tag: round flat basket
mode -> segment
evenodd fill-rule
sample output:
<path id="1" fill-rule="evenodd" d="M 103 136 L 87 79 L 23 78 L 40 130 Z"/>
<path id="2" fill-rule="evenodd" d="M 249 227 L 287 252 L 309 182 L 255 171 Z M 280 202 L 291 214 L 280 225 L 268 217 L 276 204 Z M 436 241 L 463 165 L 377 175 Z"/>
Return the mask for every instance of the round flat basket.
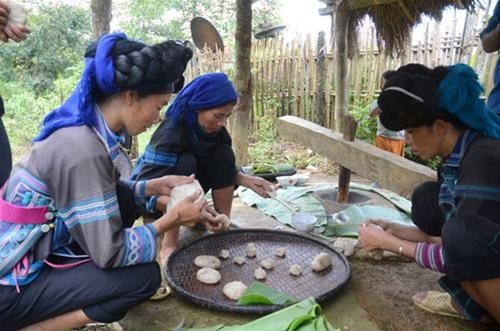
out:
<path id="1" fill-rule="evenodd" d="M 224 45 L 222 39 L 220 35 L 214 26 L 210 21 L 205 18 L 201 17 L 194 17 L 190 23 L 192 38 L 197 48 L 202 49 L 206 46 L 214 53 L 218 50 L 222 52 L 224 51 Z"/>
<path id="2" fill-rule="evenodd" d="M 166 268 L 166 277 L 170 284 L 180 295 L 193 302 L 202 306 L 216 310 L 254 314 L 260 314 L 269 313 L 285 307 L 285 305 L 239 305 L 225 296 L 222 291 L 224 285 L 229 282 L 238 280 L 249 286 L 254 280 L 254 272 L 261 261 L 267 258 L 273 258 L 275 265 L 273 270 L 267 271 L 267 276 L 263 283 L 287 294 L 298 300 L 313 296 L 317 302 L 321 302 L 331 297 L 343 287 L 350 277 L 351 272 L 349 264 L 345 257 L 324 243 L 296 233 L 263 229 L 238 229 L 208 235 L 194 241 L 178 249 L 170 256 Z M 199 268 L 192 263 L 197 255 L 218 255 L 221 249 L 229 249 L 231 256 L 228 260 L 221 260 L 221 281 L 215 285 L 206 285 L 196 280 L 196 273 Z M 332 257 L 332 266 L 321 272 L 312 271 L 310 265 L 314 257 L 321 252 L 328 252 Z M 246 245 L 251 242 L 255 243 L 257 250 L 257 256 L 253 258 L 246 257 Z M 302 275 L 296 277 L 289 274 L 288 269 L 293 264 L 301 265 Z M 244 256 L 247 261 L 240 267 L 231 260 L 234 256 Z M 280 247 L 286 248 L 286 255 L 282 258 L 275 256 L 274 251 Z"/>

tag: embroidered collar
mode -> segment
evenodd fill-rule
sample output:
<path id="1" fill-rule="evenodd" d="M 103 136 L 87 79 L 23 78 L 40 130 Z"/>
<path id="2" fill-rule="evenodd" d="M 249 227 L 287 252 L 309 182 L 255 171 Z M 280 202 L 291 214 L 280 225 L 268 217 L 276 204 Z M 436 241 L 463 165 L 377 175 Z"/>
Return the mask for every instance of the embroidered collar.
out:
<path id="1" fill-rule="evenodd" d="M 106 149 L 111 160 L 120 173 L 121 177 L 125 179 L 129 178 L 131 174 L 131 166 L 129 158 L 126 154 L 122 149 L 120 142 L 123 138 L 111 131 L 106 122 L 98 105 L 94 103 L 94 109 L 96 116 L 96 124 L 93 129 L 103 143 Z"/>
<path id="2" fill-rule="evenodd" d="M 443 162 L 442 167 L 455 167 L 455 168 L 459 167 L 462 159 L 471 141 L 476 137 L 478 133 L 474 131 L 467 129 L 462 133 L 458 139 L 452 152 Z"/>
<path id="3" fill-rule="evenodd" d="M 442 179 L 439 194 L 439 204 L 443 210 L 447 221 L 454 213 L 456 208 L 455 203 L 455 188 L 459 172 L 459 168 L 464 155 L 472 140 L 477 136 L 477 132 L 470 130 L 465 130 L 458 139 L 452 152 L 448 158 L 444 160 L 443 164 L 440 170 L 440 175 Z"/>

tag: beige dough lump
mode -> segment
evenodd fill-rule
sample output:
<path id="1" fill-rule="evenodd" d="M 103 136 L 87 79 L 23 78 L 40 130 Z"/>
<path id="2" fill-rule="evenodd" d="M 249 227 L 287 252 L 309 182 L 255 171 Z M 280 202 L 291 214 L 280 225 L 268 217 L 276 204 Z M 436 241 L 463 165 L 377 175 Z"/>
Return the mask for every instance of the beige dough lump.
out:
<path id="1" fill-rule="evenodd" d="M 196 276 L 197 280 L 205 284 L 217 284 L 221 279 L 221 274 L 216 270 L 212 268 L 206 267 L 205 268 L 199 269 L 197 272 Z"/>
<path id="2" fill-rule="evenodd" d="M 191 183 L 185 184 L 177 186 L 173 188 L 170 194 L 170 199 L 167 206 L 166 211 L 171 210 L 179 201 L 192 195 L 198 190 L 204 192 L 200 184 L 196 179 Z M 200 197 L 195 201 L 197 202 L 203 199 L 203 194 L 200 194 Z"/>
<path id="3" fill-rule="evenodd" d="M 275 249 L 275 255 L 278 257 L 283 257 L 281 258 L 285 257 L 286 253 L 286 248 L 282 247 L 280 247 Z"/>
<path id="4" fill-rule="evenodd" d="M 272 258 L 269 258 L 264 260 L 260 262 L 261 267 L 267 270 L 272 270 L 274 267 L 274 262 Z"/>
<path id="5" fill-rule="evenodd" d="M 324 270 L 328 268 L 332 264 L 332 260 L 331 255 L 324 252 L 322 252 L 316 256 L 311 263 L 311 267 L 313 271 L 319 272 Z"/>
<path id="6" fill-rule="evenodd" d="M 293 265 L 289 267 L 289 273 L 293 276 L 300 276 L 302 272 L 300 265 L 296 264 Z"/>
<path id="7" fill-rule="evenodd" d="M 246 250 L 247 254 L 247 257 L 252 258 L 254 258 L 256 255 L 256 247 L 254 243 L 248 243 L 247 246 Z"/>
<path id="8" fill-rule="evenodd" d="M 266 278 L 267 274 L 265 270 L 263 268 L 259 267 L 254 271 L 254 275 L 255 279 L 260 280 L 262 280 Z"/>
<path id="9" fill-rule="evenodd" d="M 229 258 L 230 256 L 230 251 L 226 249 L 222 249 L 219 253 L 219 257 L 225 260 Z"/>
<path id="10" fill-rule="evenodd" d="M 9 12 L 8 21 L 24 25 L 27 23 L 27 14 L 25 8 L 19 4 L 15 1 L 9 0 L 5 0 L 5 1 L 9 8 Z"/>
<path id="11" fill-rule="evenodd" d="M 246 261 L 245 257 L 241 256 L 236 256 L 233 258 L 233 262 L 236 264 L 241 266 L 242 265 L 246 263 Z"/>
<path id="12" fill-rule="evenodd" d="M 200 255 L 195 257 L 194 263 L 196 266 L 201 268 L 208 267 L 216 269 L 220 268 L 221 264 L 220 260 L 215 256 L 209 255 Z"/>
<path id="13" fill-rule="evenodd" d="M 245 284 L 240 281 L 234 281 L 226 284 L 223 288 L 223 294 L 230 299 L 235 301 L 239 300 L 243 293 L 246 291 L 247 287 Z"/>

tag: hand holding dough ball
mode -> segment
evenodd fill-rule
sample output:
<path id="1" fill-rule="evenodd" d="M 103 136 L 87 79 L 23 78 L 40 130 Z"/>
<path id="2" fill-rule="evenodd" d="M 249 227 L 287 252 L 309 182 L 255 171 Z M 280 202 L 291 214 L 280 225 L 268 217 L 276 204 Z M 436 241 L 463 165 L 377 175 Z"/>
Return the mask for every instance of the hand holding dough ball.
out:
<path id="1" fill-rule="evenodd" d="M 199 191 L 204 192 L 198 180 L 194 180 L 193 182 L 177 186 L 172 189 L 170 195 L 170 199 L 166 208 L 166 212 L 170 210 L 181 200 L 191 196 Z M 198 202 L 205 198 L 202 193 L 195 202 Z"/>
<path id="2" fill-rule="evenodd" d="M 240 298 L 246 290 L 247 286 L 243 283 L 239 281 L 234 281 L 226 284 L 223 288 L 223 294 L 230 299 L 236 301 L 240 299 Z"/>
<path id="3" fill-rule="evenodd" d="M 197 272 L 196 276 L 197 280 L 205 284 L 210 284 L 208 285 L 217 284 L 221 279 L 221 274 L 216 270 L 212 268 L 206 267 L 205 268 L 199 269 Z"/>
<path id="4" fill-rule="evenodd" d="M 316 256 L 311 263 L 311 267 L 313 271 L 320 272 L 326 269 L 330 266 L 332 265 L 332 260 L 331 255 L 324 252 L 322 252 Z"/>
<path id="5" fill-rule="evenodd" d="M 196 266 L 202 268 L 207 267 L 216 269 L 220 268 L 221 264 L 220 260 L 215 256 L 209 255 L 200 255 L 195 257 L 194 263 Z"/>

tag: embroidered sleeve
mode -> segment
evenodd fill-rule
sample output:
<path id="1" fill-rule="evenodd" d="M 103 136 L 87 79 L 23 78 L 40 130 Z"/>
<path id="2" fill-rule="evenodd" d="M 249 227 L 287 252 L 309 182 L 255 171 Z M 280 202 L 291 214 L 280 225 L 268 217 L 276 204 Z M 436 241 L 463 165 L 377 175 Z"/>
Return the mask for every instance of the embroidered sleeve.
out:
<path id="1" fill-rule="evenodd" d="M 121 179 L 122 182 L 131 189 L 134 193 L 135 201 L 138 205 L 146 203 L 148 199 L 145 195 L 145 190 L 146 180 L 134 181 L 133 180 Z"/>
<path id="2" fill-rule="evenodd" d="M 416 262 L 425 268 L 442 273 L 445 273 L 444 258 L 443 249 L 441 245 L 436 244 L 422 243 L 418 243 L 416 249 L 415 256 L 416 254 Z"/>
<path id="3" fill-rule="evenodd" d="M 47 162 L 44 166 L 45 178 L 59 212 L 57 217 L 61 219 L 68 229 L 71 236 L 99 267 L 117 267 L 154 261 L 156 250 L 156 232 L 152 226 L 148 225 L 126 229 L 123 228 L 116 192 L 116 186 L 112 178 L 112 164 L 103 146 L 95 140 L 88 137 L 77 131 L 72 137 L 65 135 L 66 140 L 65 144 L 72 147 L 59 146 L 57 152 L 47 156 Z"/>

